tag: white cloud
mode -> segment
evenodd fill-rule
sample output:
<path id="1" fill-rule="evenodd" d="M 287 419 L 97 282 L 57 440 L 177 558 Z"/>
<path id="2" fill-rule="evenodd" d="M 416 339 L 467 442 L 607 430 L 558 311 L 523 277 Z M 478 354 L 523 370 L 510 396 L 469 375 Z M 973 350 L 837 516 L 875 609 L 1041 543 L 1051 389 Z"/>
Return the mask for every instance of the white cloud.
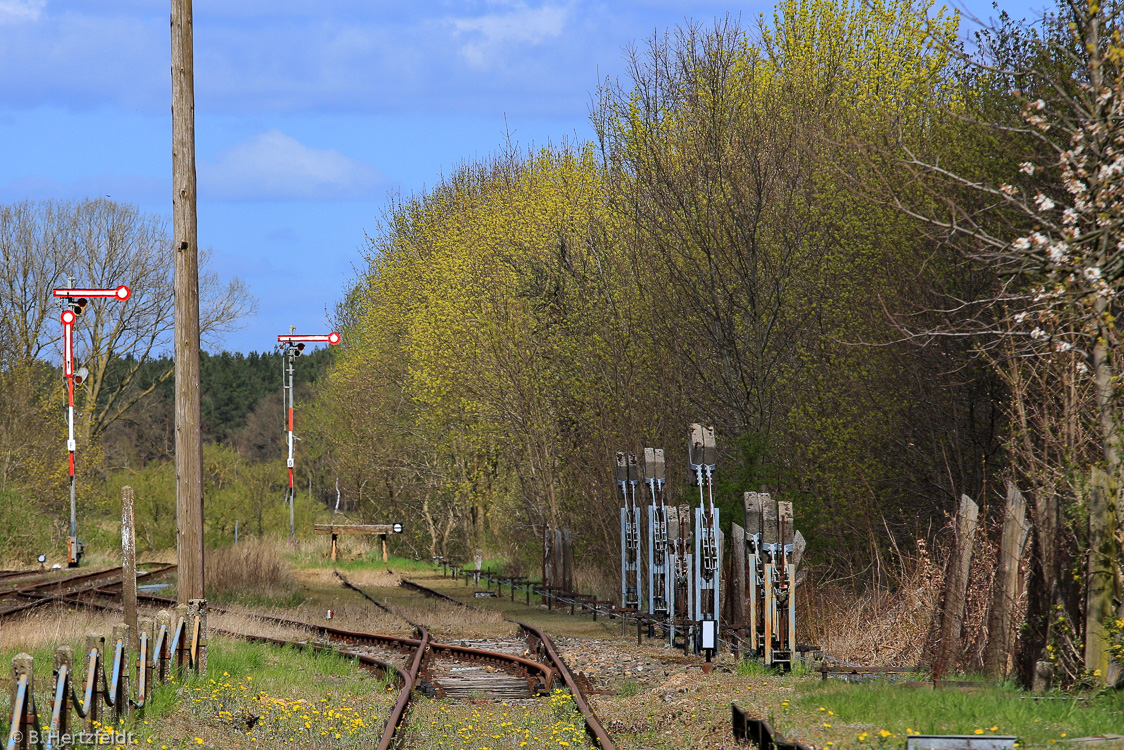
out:
<path id="1" fill-rule="evenodd" d="M 513 10 L 470 18 L 453 18 L 449 20 L 457 36 L 468 37 L 468 41 L 460 47 L 460 54 L 469 65 L 478 69 L 492 68 L 503 63 L 505 55 L 516 45 L 535 45 L 563 36 L 570 14 L 569 6 L 547 5 L 537 8 L 530 8 L 520 2 L 512 4 Z"/>
<path id="2" fill-rule="evenodd" d="M 46 0 L 0 0 L 0 24 L 38 20 L 46 4 Z"/>
<path id="3" fill-rule="evenodd" d="M 221 153 L 216 160 L 199 164 L 200 197 L 236 200 L 335 200 L 374 197 L 377 189 L 386 184 L 383 176 L 370 164 L 349 158 L 337 150 L 312 148 L 278 130 L 274 129 L 248 139 Z"/>

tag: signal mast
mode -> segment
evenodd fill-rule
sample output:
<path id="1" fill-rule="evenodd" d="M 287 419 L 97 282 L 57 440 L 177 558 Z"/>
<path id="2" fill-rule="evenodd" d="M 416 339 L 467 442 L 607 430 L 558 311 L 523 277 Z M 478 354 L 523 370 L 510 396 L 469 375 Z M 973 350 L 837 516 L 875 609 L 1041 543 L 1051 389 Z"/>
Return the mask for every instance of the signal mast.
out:
<path id="1" fill-rule="evenodd" d="M 294 334 L 295 327 L 290 326 L 290 334 L 277 336 L 279 347 L 282 351 L 284 401 L 286 406 L 286 430 L 288 485 L 287 497 L 289 508 L 290 532 L 289 541 L 290 549 L 295 549 L 295 534 L 294 441 L 299 439 L 294 437 L 294 412 L 293 361 L 302 354 L 308 343 L 327 343 L 335 346 L 342 340 L 338 331 L 327 334 Z"/>
<path id="2" fill-rule="evenodd" d="M 68 409 L 67 413 L 68 431 L 67 445 L 69 464 L 70 531 L 67 541 L 67 563 L 69 568 L 78 567 L 83 550 L 77 536 L 75 465 L 76 442 L 74 424 L 75 386 L 81 384 L 88 376 L 88 369 L 84 367 L 75 368 L 73 352 L 73 330 L 78 317 L 82 314 L 91 298 L 114 299 L 124 302 L 132 295 L 128 286 L 122 285 L 112 289 L 77 289 L 70 287 L 53 289 L 53 297 L 63 300 L 64 308 L 61 317 L 63 328 L 63 353 L 64 375 L 67 381 Z"/>

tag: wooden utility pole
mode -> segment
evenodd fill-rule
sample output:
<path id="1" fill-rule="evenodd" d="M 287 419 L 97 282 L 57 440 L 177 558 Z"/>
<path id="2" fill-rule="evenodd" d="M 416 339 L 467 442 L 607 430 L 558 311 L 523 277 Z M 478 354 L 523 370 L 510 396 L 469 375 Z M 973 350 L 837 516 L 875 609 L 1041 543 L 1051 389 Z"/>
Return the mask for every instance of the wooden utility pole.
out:
<path id="1" fill-rule="evenodd" d="M 177 486 L 177 529 L 178 599 L 181 604 L 204 597 L 203 507 L 201 416 L 199 295 L 193 74 L 193 24 L 191 0 L 171 0 L 172 141 L 173 205 L 175 272 L 174 280 L 175 300 L 174 350 L 175 360 L 175 439 Z"/>

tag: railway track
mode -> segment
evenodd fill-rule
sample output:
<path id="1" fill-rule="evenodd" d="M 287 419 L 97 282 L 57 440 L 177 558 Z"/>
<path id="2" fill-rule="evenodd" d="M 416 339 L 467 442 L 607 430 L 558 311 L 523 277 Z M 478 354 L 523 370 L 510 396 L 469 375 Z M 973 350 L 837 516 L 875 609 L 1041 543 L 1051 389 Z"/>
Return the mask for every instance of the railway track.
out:
<path id="1" fill-rule="evenodd" d="M 549 636 L 538 627 L 507 617 L 503 618 L 516 625 L 529 646 L 530 650 L 552 665 L 559 677 L 569 690 L 577 708 L 584 720 L 587 734 L 595 745 L 606 750 L 615 746 L 584 695 L 577 681 L 561 657 Z M 456 606 L 474 610 L 483 611 L 473 605 L 440 592 L 411 580 L 403 578 L 399 585 L 428 597 L 444 601 Z"/>
<path id="2" fill-rule="evenodd" d="M 0 618 L 8 616 L 99 589 L 111 585 L 121 586 L 122 567 L 118 566 L 99 570 L 65 574 L 60 576 L 51 576 L 46 580 L 21 585 L 12 581 L 25 577 L 17 572 L 3 580 L 9 587 L 0 591 Z M 137 572 L 138 580 L 155 577 L 171 572 L 177 567 L 173 564 L 157 564 Z M 36 571 L 32 574 L 44 575 Z"/>
<path id="3" fill-rule="evenodd" d="M 565 684 L 583 718 L 591 742 L 604 750 L 614 750 L 613 744 L 545 633 L 533 626 L 513 621 L 518 635 L 435 642 L 427 628 L 341 577 L 343 584 L 387 612 L 403 619 L 414 629 L 414 637 L 354 631 L 277 616 L 250 615 L 265 623 L 309 633 L 309 639 L 271 637 L 237 628 L 210 627 L 209 631 L 233 637 L 315 650 L 332 650 L 393 678 L 400 686 L 398 697 L 387 718 L 378 747 L 383 750 L 393 747 L 414 693 L 459 700 L 530 704 L 548 694 L 557 681 Z M 52 578 L 0 592 L 0 618 L 52 603 L 119 610 L 121 568 L 112 568 Z M 402 588 L 473 610 L 482 610 L 405 579 Z M 138 604 L 155 608 L 175 608 L 177 600 L 139 592 Z M 156 576 L 174 569 L 175 565 L 160 565 L 143 572 L 145 576 Z M 208 610 L 215 615 L 240 615 L 239 611 L 212 605 Z"/>
<path id="4" fill-rule="evenodd" d="M 566 685 L 585 723 L 587 735 L 595 746 L 607 750 L 615 746 L 584 695 L 578 683 L 561 657 L 548 635 L 538 627 L 506 617 L 504 619 L 517 626 L 520 638 L 511 640 L 504 639 L 488 641 L 489 653 L 508 652 L 522 648 L 524 653 L 534 654 L 543 663 L 548 664 L 558 678 Z M 471 675 L 464 683 L 455 685 L 453 697 L 473 697 L 481 694 L 492 695 L 498 700 L 518 699 L 513 695 L 502 695 L 494 674 L 482 681 L 475 675 Z M 402 578 L 399 585 L 429 598 L 436 599 L 458 607 L 481 612 L 487 611 L 411 580 Z M 456 680 L 456 675 L 442 674 L 439 668 L 428 673 L 439 679 L 442 675 L 447 686 Z M 358 591 L 370 600 L 375 599 L 344 580 L 346 586 Z M 439 655 L 445 644 L 435 643 L 431 648 Z M 445 687 L 444 695 L 450 695 L 449 687 Z M 380 606 L 386 608 L 385 604 L 375 601 Z"/>

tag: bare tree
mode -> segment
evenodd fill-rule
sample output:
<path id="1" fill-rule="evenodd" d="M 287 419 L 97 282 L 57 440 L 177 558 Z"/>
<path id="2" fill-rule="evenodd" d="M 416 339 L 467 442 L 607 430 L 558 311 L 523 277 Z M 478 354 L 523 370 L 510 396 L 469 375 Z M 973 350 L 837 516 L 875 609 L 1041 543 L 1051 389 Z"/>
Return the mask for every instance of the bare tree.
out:
<path id="1" fill-rule="evenodd" d="M 64 280 L 61 264 L 60 238 L 65 232 L 65 212 L 58 203 L 22 203 L 0 206 L 0 362 L 30 362 L 38 358 L 59 334 L 61 328 L 53 325 L 50 289 Z"/>
<path id="2" fill-rule="evenodd" d="M 125 284 L 133 291 L 127 302 L 92 300 L 75 326 L 75 355 L 90 372 L 82 391 L 83 433 L 91 440 L 173 372 L 170 367 L 153 383 L 137 383 L 146 357 L 169 349 L 174 321 L 171 242 L 164 219 L 139 212 L 135 207 L 102 199 L 77 202 L 27 202 L 0 208 L 0 315 L 6 347 L 0 355 L 13 361 L 38 360 L 59 343 L 58 304 L 51 297 L 51 289 L 72 282 L 79 287 L 112 288 Z M 236 328 L 240 319 L 255 310 L 256 303 L 238 278 L 223 283 L 214 272 L 205 272 L 200 277 L 201 326 L 205 340 L 213 344 L 220 334 Z"/>

